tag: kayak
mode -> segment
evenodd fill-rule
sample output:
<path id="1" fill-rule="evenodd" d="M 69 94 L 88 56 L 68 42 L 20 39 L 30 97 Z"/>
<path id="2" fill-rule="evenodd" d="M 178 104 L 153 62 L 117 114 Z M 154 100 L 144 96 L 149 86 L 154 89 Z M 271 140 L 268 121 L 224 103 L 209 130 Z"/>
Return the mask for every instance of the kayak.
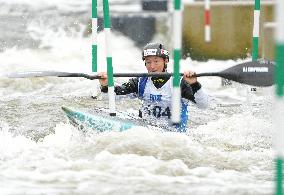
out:
<path id="1" fill-rule="evenodd" d="M 132 128 L 139 125 L 128 119 L 118 118 L 120 117 L 107 116 L 107 115 L 104 111 L 100 110 L 94 114 L 87 113 L 63 106 L 62 105 L 62 109 L 68 118 L 71 124 L 81 130 L 92 129 L 98 132 L 113 131 L 124 131 Z"/>
<path id="2" fill-rule="evenodd" d="M 170 127 L 166 124 L 163 124 L 158 121 L 154 121 L 143 119 L 137 116 L 130 116 L 128 113 L 119 111 L 116 112 L 116 116 L 110 116 L 108 110 L 103 108 L 94 108 L 92 114 L 64 106 L 62 106 L 62 109 L 69 120 L 70 123 L 81 131 L 86 131 L 90 128 L 96 132 L 116 131 L 120 132 L 128 130 L 132 128 L 139 127 L 144 127 L 149 128 L 153 130 L 166 131 L 176 131 L 175 127 Z"/>

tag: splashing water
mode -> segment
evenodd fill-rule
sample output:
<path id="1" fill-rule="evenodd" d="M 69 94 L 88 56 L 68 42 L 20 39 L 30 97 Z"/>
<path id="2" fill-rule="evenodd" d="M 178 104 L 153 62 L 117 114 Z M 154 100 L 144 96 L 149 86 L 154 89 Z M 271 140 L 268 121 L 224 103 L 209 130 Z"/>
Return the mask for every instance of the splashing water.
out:
<path id="1" fill-rule="evenodd" d="M 204 111 L 196 109 L 192 104 L 190 108 L 189 130 L 186 134 L 156 130 L 155 127 L 135 127 L 126 132 L 82 133 L 68 123 L 60 107 L 64 105 L 92 112 L 98 107 L 108 107 L 108 101 L 100 96 L 98 82 L 79 78 L 48 78 L 8 79 L 0 76 L 0 194 L 176 194 L 220 195 L 235 194 L 253 194 L 267 195 L 273 192 L 273 162 L 271 106 L 272 88 L 260 89 L 248 94 L 246 87 L 235 83 L 231 86 L 221 87 L 221 78 L 200 78 L 203 87 L 210 97 L 210 108 Z M 90 11 L 90 1 L 67 0 L 53 1 L 14 1 L 1 1 L 1 16 L 6 16 L 8 23 L 0 24 L 8 33 L 1 34 L 7 43 L 0 53 L 1 62 L 0 67 L 1 74 L 17 71 L 40 70 L 52 70 L 76 72 L 91 72 L 91 37 L 85 32 L 88 26 Z M 112 35 L 114 72 L 145 72 L 140 50 L 132 41 L 116 32 Z M 222 61 L 210 60 L 206 62 L 199 62 L 189 59 L 181 60 L 181 71 L 188 69 L 203 72 L 218 71 L 249 59 L 234 61 Z M 117 103 L 117 109 L 125 111 L 131 114 L 136 113 L 141 102 L 124 98 Z M 103 32 L 98 35 L 99 51 L 99 71 L 106 70 L 104 36 Z M 95 100 L 90 97 L 94 94 L 99 97 Z M 125 81 L 117 79 L 117 84 Z M 16 29 L 22 24 L 21 30 Z M 15 41 L 15 36 L 20 41 Z M 169 65 L 170 72 L 172 64 Z"/>

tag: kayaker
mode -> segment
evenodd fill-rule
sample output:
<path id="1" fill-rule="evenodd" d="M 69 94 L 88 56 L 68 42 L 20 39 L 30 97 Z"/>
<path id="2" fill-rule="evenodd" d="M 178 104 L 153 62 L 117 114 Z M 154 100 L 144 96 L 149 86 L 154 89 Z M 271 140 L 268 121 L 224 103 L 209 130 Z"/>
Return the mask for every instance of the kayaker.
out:
<path id="1" fill-rule="evenodd" d="M 150 77 L 132 78 L 127 82 L 114 88 L 116 95 L 121 95 L 134 94 L 143 101 L 142 106 L 139 111 L 139 116 L 142 118 L 153 119 L 157 119 L 163 123 L 165 119 L 169 124 L 171 120 L 171 98 L 173 89 L 172 85 L 173 81 L 171 76 L 161 76 L 157 77 Z M 176 126 L 177 130 L 184 132 L 186 129 L 188 118 L 188 109 L 189 101 L 193 102 L 198 108 L 205 109 L 208 105 L 208 96 L 202 89 L 201 84 L 197 80 L 197 78 L 192 76 L 196 73 L 192 71 L 185 71 L 180 83 L 181 91 L 181 103 L 182 107 L 181 112 L 181 124 Z M 169 53 L 162 43 L 149 43 L 144 48 L 142 52 L 142 59 L 145 63 L 146 68 L 149 73 L 154 72 L 167 72 L 167 64 L 169 61 Z M 107 93 L 108 91 L 107 73 L 105 72 L 98 73 L 104 78 L 99 80 L 102 92 Z"/>

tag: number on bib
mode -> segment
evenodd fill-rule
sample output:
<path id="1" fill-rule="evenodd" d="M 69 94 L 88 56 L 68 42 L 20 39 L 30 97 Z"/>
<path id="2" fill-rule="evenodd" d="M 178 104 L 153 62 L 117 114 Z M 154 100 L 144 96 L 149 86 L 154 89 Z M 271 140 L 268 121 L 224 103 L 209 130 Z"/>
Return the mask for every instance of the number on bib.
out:
<path id="1" fill-rule="evenodd" d="M 150 106 L 151 108 L 151 105 L 148 105 L 147 109 L 146 109 L 149 115 L 152 115 L 156 117 L 156 118 L 160 118 L 162 116 L 168 117 L 169 120 L 171 116 L 171 112 L 169 107 L 167 107 L 163 110 L 160 106 L 154 106 L 151 110 Z"/>

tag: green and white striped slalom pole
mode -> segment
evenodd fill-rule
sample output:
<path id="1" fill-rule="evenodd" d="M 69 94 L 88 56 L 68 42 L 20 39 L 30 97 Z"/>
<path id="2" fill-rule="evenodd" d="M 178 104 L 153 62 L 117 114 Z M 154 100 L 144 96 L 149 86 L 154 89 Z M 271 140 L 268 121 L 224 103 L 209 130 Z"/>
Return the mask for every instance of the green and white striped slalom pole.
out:
<path id="1" fill-rule="evenodd" d="M 259 47 L 258 49 L 259 43 L 259 31 L 260 15 L 260 0 L 255 0 L 254 11 L 254 16 L 253 33 L 253 43 L 252 56 L 252 60 L 254 61 L 258 59 Z"/>
<path id="2" fill-rule="evenodd" d="M 278 0 L 278 1 L 275 7 L 276 11 L 277 30 L 276 33 L 276 63 L 277 63 L 275 75 L 276 87 L 275 114 L 275 125 L 277 134 L 276 137 L 276 152 L 277 156 L 276 161 L 276 190 L 275 195 L 283 195 L 283 172 L 284 148 L 284 92 L 284 0 Z"/>
<path id="3" fill-rule="evenodd" d="M 92 72 L 97 72 L 97 0 L 92 0 Z"/>
<path id="4" fill-rule="evenodd" d="M 103 0 L 103 4 L 104 20 L 104 26 L 106 45 L 106 52 L 107 58 L 106 56 L 107 63 L 107 67 L 108 85 L 109 105 L 110 113 L 111 116 L 115 116 L 116 115 L 115 106 L 115 95 L 114 90 L 113 71 L 112 61 L 111 46 L 111 40 L 110 23 L 111 25 L 110 19 L 109 8 L 109 4 L 108 0 Z"/>
<path id="5" fill-rule="evenodd" d="M 174 60 L 174 64 L 173 71 L 174 69 L 173 84 L 172 107 L 172 123 L 175 124 L 179 124 L 180 122 L 180 112 L 181 108 L 180 103 L 181 98 L 180 85 L 180 75 L 179 75 L 181 52 L 181 42 L 182 34 L 181 30 L 182 24 L 181 0 L 174 0 L 174 14 L 173 19 L 174 49 L 173 54 Z"/>
<path id="6" fill-rule="evenodd" d="M 258 60 L 259 50 L 259 36 L 260 12 L 260 0 L 255 0 L 254 8 L 253 31 L 252 54 L 252 61 L 254 61 Z M 247 101 L 250 105 L 251 103 L 251 101 L 249 95 L 249 88 L 251 92 L 253 89 L 255 92 L 256 88 L 255 87 L 251 88 L 252 87 L 248 87 L 247 90 L 248 91 L 247 96 Z"/>

